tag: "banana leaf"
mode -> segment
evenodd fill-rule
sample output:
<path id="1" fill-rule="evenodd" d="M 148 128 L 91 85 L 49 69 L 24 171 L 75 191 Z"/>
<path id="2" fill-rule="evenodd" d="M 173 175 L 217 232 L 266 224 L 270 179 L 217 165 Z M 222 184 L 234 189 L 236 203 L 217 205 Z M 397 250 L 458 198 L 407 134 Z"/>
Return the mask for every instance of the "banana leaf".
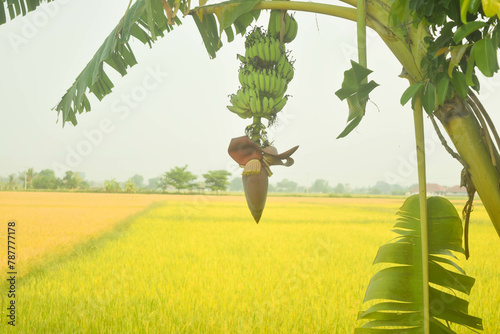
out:
<path id="1" fill-rule="evenodd" d="M 398 212 L 394 232 L 398 234 L 396 238 L 379 248 L 374 264 L 383 264 L 384 267 L 373 276 L 365 293 L 364 302 L 372 304 L 367 310 L 360 312 L 358 319 L 364 322 L 362 326 L 355 329 L 355 333 L 423 333 L 423 284 L 421 231 L 418 194 L 408 198 Z M 469 295 L 475 282 L 474 278 L 468 276 L 455 262 L 456 257 L 453 252 L 464 253 L 462 246 L 462 222 L 455 208 L 447 199 L 440 197 L 429 197 L 428 202 L 429 291 L 430 321 L 430 333 L 455 333 L 450 324 L 454 323 L 472 329 L 483 330 L 482 319 L 468 314 L 468 302 L 461 295 Z"/>

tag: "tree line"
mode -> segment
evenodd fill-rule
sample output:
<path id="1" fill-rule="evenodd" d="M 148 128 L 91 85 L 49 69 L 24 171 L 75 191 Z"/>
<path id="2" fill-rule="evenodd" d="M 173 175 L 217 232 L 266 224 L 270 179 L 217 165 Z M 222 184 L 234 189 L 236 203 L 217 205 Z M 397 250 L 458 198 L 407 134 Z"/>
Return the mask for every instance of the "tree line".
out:
<path id="1" fill-rule="evenodd" d="M 33 168 L 29 168 L 16 174 L 11 174 L 5 179 L 0 177 L 0 189 L 3 190 L 39 189 L 67 189 L 71 190 L 80 189 L 89 189 L 90 187 L 89 183 L 83 178 L 85 177 L 84 173 L 71 171 L 66 171 L 65 176 L 61 178 L 56 177 L 55 172 L 50 169 L 46 169 L 36 172 Z"/>
<path id="2" fill-rule="evenodd" d="M 199 192 L 209 190 L 218 193 L 222 191 L 228 191 L 239 192 L 244 190 L 240 174 L 229 180 L 231 173 L 225 170 L 212 170 L 202 174 L 203 179 L 199 180 L 198 176 L 188 170 L 188 165 L 174 167 L 160 176 L 148 179 L 146 184 L 143 176 L 136 174 L 124 182 L 119 182 L 114 178 L 107 179 L 102 183 L 85 180 L 85 173 L 66 170 L 64 178 L 58 178 L 53 170 L 47 169 L 36 172 L 33 168 L 29 168 L 16 174 L 12 174 L 5 178 L 0 178 L 0 190 L 16 190 L 29 189 L 52 190 L 64 189 L 69 190 L 117 192 L 125 192 L 129 193 L 144 192 L 194 191 Z M 369 187 L 351 188 L 349 184 L 338 183 L 334 186 L 330 186 L 328 181 L 323 179 L 316 179 L 311 185 L 303 186 L 292 180 L 284 179 L 273 184 L 269 184 L 269 192 L 282 193 L 306 193 L 329 194 L 378 194 L 403 195 L 410 189 L 397 184 L 392 184 L 382 181 L 377 182 L 374 186 Z"/>

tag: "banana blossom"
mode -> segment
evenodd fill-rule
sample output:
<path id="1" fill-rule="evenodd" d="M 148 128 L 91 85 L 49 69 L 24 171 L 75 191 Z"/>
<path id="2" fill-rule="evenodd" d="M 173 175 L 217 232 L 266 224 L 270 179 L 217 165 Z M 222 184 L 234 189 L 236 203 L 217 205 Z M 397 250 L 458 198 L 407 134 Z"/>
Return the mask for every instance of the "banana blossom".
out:
<path id="1" fill-rule="evenodd" d="M 246 136 L 231 139 L 228 151 L 229 155 L 243 168 L 242 178 L 247 204 L 256 222 L 258 224 L 263 212 L 267 196 L 268 186 L 268 179 L 272 174 L 270 166 L 277 165 L 282 165 L 288 167 L 294 164 L 294 160 L 290 157 L 300 146 L 296 146 L 283 153 L 279 154 L 275 147 L 271 146 L 263 148 Z"/>

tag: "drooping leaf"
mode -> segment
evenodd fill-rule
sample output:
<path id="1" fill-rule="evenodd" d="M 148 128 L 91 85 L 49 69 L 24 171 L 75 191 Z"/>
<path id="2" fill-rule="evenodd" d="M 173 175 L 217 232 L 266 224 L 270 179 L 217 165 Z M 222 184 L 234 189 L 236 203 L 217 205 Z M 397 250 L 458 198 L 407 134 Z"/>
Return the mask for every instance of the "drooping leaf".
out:
<path id="1" fill-rule="evenodd" d="M 395 227 L 399 237 L 381 247 L 375 259 L 374 264 L 384 263 L 385 267 L 375 274 L 368 285 L 364 301 L 377 300 L 370 308 L 358 315 L 358 319 L 369 321 L 355 329 L 355 333 L 423 333 L 423 282 L 421 233 L 419 199 L 418 194 L 408 198 L 400 209 Z M 456 292 L 469 294 L 474 283 L 474 279 L 468 276 L 464 272 L 454 261 L 452 251 L 463 253 L 461 236 L 463 231 L 461 221 L 456 210 L 448 200 L 440 197 L 432 197 L 428 199 L 429 273 L 429 296 L 431 333 L 456 333 L 444 323 L 453 323 L 475 329 L 482 330 L 482 320 L 468 314 L 468 302 L 460 297 Z M 453 267 L 458 270 L 448 269 Z"/>
<path id="2" fill-rule="evenodd" d="M 365 113 L 365 109 L 369 94 L 378 84 L 372 80 L 372 81 L 365 83 L 363 82 L 372 71 L 351 60 L 352 68 L 344 72 L 344 79 L 342 83 L 342 87 L 334 93 L 342 100 L 347 99 L 349 109 L 348 118 L 348 125 L 337 138 L 342 138 L 349 134 L 352 130 L 358 126 Z"/>
<path id="3" fill-rule="evenodd" d="M 159 3 L 159 1 L 149 0 L 145 0 L 145 5 L 147 16 L 147 23 L 152 36 L 152 39 L 156 41 L 156 37 L 154 23 L 154 16 L 153 18 L 154 13 L 153 6 L 153 2 Z"/>
<path id="4" fill-rule="evenodd" d="M 199 15 L 194 15 L 192 16 L 197 26 L 204 43 L 205 47 L 211 58 L 215 58 L 217 49 L 218 51 L 222 45 L 219 38 L 217 25 L 214 13 L 201 16 Z"/>
<path id="5" fill-rule="evenodd" d="M 63 125 L 67 122 L 77 125 L 76 113 L 80 114 L 91 109 L 87 95 L 90 91 L 100 100 L 112 92 L 113 84 L 104 70 L 104 62 L 123 76 L 127 74 L 128 69 L 138 63 L 128 42 L 133 37 L 151 47 L 154 42 L 153 36 L 164 36 L 165 31 L 169 32 L 174 28 L 169 25 L 161 1 L 155 1 L 137 0 L 127 11 L 121 21 L 113 30 L 81 73 L 54 109 L 62 116 Z M 181 23 L 178 18 L 174 18 L 176 25 Z"/>
<path id="6" fill-rule="evenodd" d="M 173 29 L 173 24 L 180 25 L 181 21 L 176 13 L 188 13 L 190 1 L 186 0 L 136 0 L 134 4 L 130 6 L 120 22 L 110 34 L 96 53 L 54 109 L 62 116 L 63 125 L 67 122 L 77 125 L 76 115 L 90 111 L 91 107 L 87 94 L 91 92 L 100 100 L 112 92 L 113 84 L 106 73 L 104 65 L 105 63 L 118 72 L 123 76 L 127 74 L 128 69 L 138 63 L 128 41 L 133 37 L 151 47 L 158 36 L 163 37 L 165 32 Z M 259 17 L 260 10 L 251 10 L 258 1 L 237 0 L 236 3 L 230 2 L 222 3 L 217 6 L 230 5 L 230 10 L 220 10 L 219 15 L 222 21 L 218 26 L 215 14 L 199 15 L 192 15 L 199 29 L 209 55 L 213 58 L 222 45 L 220 37 L 222 31 L 217 28 L 221 25 L 230 42 L 235 38 L 231 25 L 234 24 L 236 33 L 243 34 L 248 26 L 254 19 Z M 9 5 L 8 10 L 15 16 L 22 12 L 21 0 L 8 0 Z M 38 0 L 26 0 L 29 5 L 28 9 L 42 2 Z M 204 8 L 197 8 L 202 12 Z"/>
<path id="7" fill-rule="evenodd" d="M 215 6 L 215 13 L 218 19 L 220 25 L 220 29 L 223 30 L 229 27 L 234 23 L 236 19 L 242 15 L 251 11 L 260 0 L 240 0 L 238 1 L 235 0 L 231 1 L 220 3 Z M 206 8 L 211 7 L 207 6 Z"/>
<path id="8" fill-rule="evenodd" d="M 215 53 L 221 46 L 220 40 L 223 31 L 228 32 L 230 27 L 234 24 L 236 33 L 244 33 L 246 29 L 254 19 L 259 18 L 260 10 L 252 10 L 260 0 L 233 0 L 206 6 L 194 8 L 192 12 L 196 23 L 210 57 L 215 58 Z M 232 40 L 234 36 L 231 29 L 228 35 L 228 41 Z M 216 17 L 219 23 L 219 27 L 213 25 Z"/>

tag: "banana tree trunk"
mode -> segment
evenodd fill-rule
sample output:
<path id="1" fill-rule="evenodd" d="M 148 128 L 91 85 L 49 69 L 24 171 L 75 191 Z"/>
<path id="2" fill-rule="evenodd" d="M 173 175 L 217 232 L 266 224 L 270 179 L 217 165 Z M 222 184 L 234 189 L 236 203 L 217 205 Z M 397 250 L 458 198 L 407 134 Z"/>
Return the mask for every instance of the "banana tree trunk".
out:
<path id="1" fill-rule="evenodd" d="M 459 154 L 466 163 L 470 172 L 473 184 L 477 191 L 482 202 L 486 209 L 499 236 L 500 236 L 500 174 L 492 162 L 491 156 L 480 125 L 468 109 L 463 99 L 456 97 L 446 103 L 443 107 L 438 109 L 435 114 L 446 130 Z"/>

